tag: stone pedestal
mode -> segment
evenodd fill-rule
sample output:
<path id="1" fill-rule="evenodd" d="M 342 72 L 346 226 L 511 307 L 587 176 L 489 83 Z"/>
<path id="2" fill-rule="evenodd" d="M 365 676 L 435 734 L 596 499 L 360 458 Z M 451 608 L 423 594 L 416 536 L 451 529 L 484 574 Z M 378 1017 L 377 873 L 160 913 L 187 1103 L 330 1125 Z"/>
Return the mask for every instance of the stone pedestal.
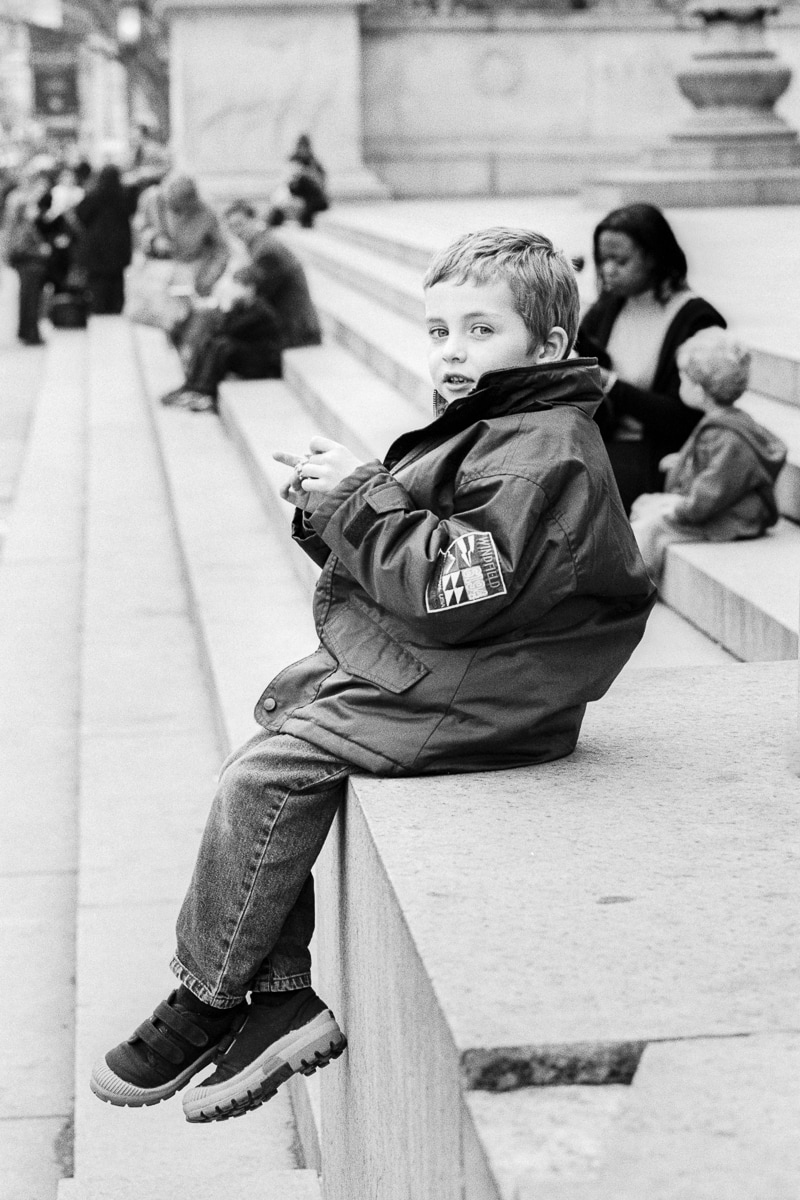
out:
<path id="1" fill-rule="evenodd" d="M 764 18 L 778 9 L 759 0 L 700 0 L 691 10 L 705 22 L 704 45 L 676 77 L 679 89 L 695 108 L 691 118 L 664 143 L 645 150 L 636 169 L 594 182 L 589 189 L 591 202 L 610 206 L 643 200 L 662 205 L 710 206 L 747 204 L 800 203 L 800 141 L 797 133 L 772 108 L 790 85 L 791 72 L 764 43 Z"/>
<path id="2" fill-rule="evenodd" d="M 362 151 L 360 34 L 356 4 L 346 0 L 161 0 L 159 9 L 169 21 L 172 143 L 175 166 L 194 175 L 207 196 L 266 198 L 287 174 L 287 159 L 299 134 L 308 133 L 319 160 L 328 168 L 331 196 L 342 199 L 386 197 L 386 188 L 363 164 Z"/>

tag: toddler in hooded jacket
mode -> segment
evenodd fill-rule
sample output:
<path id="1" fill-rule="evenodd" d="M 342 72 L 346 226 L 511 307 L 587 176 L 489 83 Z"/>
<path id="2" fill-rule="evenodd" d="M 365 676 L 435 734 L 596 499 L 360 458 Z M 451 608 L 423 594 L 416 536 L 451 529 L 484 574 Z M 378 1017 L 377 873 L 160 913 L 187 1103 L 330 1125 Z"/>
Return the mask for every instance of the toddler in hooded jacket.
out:
<path id="1" fill-rule="evenodd" d="M 720 542 L 761 537 L 778 519 L 773 485 L 786 459 L 787 449 L 782 441 L 735 404 L 749 384 L 750 352 L 727 331 L 714 327 L 701 330 L 681 346 L 677 358 L 681 379 L 681 398 L 686 405 L 706 412 L 680 451 L 663 459 L 660 468 L 666 472 L 665 493 L 641 495 L 632 506 L 630 523 L 651 578 L 659 583 L 667 549 L 670 544 L 703 541 Z"/>

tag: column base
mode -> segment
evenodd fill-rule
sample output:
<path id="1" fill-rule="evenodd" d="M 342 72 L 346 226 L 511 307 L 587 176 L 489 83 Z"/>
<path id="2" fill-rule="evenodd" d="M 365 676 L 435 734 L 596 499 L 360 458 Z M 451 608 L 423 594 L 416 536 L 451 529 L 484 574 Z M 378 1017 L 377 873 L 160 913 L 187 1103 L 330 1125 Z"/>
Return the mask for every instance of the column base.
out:
<path id="1" fill-rule="evenodd" d="M 800 204 L 800 167 L 786 169 L 695 171 L 690 170 L 665 172 L 652 170 L 630 170 L 587 182 L 582 189 L 582 200 L 587 207 L 607 210 L 637 202 L 646 202 L 662 207 L 734 207 Z"/>

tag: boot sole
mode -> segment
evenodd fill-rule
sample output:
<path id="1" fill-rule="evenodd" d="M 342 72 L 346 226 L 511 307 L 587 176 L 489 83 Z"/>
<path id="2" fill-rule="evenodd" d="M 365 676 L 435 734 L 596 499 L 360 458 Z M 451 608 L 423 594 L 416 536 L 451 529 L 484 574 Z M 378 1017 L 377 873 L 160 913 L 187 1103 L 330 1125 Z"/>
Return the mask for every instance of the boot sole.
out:
<path id="1" fill-rule="evenodd" d="M 216 1044 L 174 1079 L 161 1086 L 149 1089 L 141 1088 L 118 1077 L 111 1069 L 103 1057 L 94 1066 L 90 1080 L 91 1091 L 102 1101 L 116 1106 L 133 1107 L 151 1106 L 170 1098 L 187 1085 L 193 1076 L 211 1062 L 217 1051 Z"/>
<path id="2" fill-rule="evenodd" d="M 201 1084 L 183 1097 L 183 1108 L 188 1122 L 205 1123 L 237 1117 L 260 1106 L 275 1095 L 280 1085 L 297 1073 L 310 1075 L 341 1055 L 348 1043 L 331 1012 L 324 1012 L 299 1030 L 294 1030 L 265 1049 L 263 1053 L 235 1077 L 217 1086 L 205 1088 Z"/>

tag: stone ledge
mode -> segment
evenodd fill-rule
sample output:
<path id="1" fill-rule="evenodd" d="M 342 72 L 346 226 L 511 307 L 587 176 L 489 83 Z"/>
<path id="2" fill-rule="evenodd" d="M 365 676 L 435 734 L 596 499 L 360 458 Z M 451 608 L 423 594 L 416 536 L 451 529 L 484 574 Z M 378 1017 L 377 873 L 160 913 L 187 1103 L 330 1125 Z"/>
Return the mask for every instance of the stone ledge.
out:
<path id="1" fill-rule="evenodd" d="M 737 1039 L 746 1034 L 772 1036 L 796 1027 L 796 942 L 792 874 L 783 852 L 795 820 L 797 781 L 786 758 L 794 724 L 796 664 L 639 673 L 618 681 L 604 701 L 590 707 L 582 742 L 569 760 L 514 772 L 407 780 L 356 779 L 320 865 L 320 946 L 327 989 L 346 1026 L 351 1047 L 345 1069 L 320 1081 L 328 1127 L 323 1135 L 326 1193 L 333 1200 L 366 1193 L 376 1162 L 396 1162 L 401 1145 L 406 1157 L 386 1185 L 386 1197 L 459 1195 L 449 1182 L 464 1170 L 463 1147 L 475 1136 L 500 1196 L 534 1196 L 542 1175 L 508 1181 L 503 1165 L 509 1150 L 475 1114 L 465 1062 L 505 1063 L 509 1047 L 534 1047 L 540 1060 L 569 1045 L 580 1059 L 584 1043 L 645 1049 L 643 1064 L 659 1042 L 691 1046 L 695 1039 Z M 598 1131 L 597 1159 L 617 1176 L 617 1112 L 607 1112 L 608 1088 L 526 1088 L 505 1093 L 508 1118 L 518 1105 L 559 1103 L 569 1093 L 583 1096 L 582 1116 L 564 1109 L 552 1125 L 544 1158 L 579 1138 L 582 1122 Z M 795 1113 L 782 1092 L 771 1110 L 785 1141 L 795 1127 Z M 665 1111 L 681 1105 L 681 1078 L 675 1071 L 657 1098 Z M 744 1136 L 745 1121 L 737 1129 L 737 1154 L 757 1168 L 760 1150 Z M 647 1138 L 632 1139 L 630 1155 L 646 1175 L 649 1153 Z M 625 1095 L 637 1122 L 637 1070 Z M 562 1196 L 614 1195 L 577 1185 Z M 722 1087 L 717 1069 L 708 1068 L 707 1087 Z M 672 1192 L 646 1189 L 636 1194 L 658 1200 Z M 735 1063 L 723 1085 L 736 1089 Z M 684 1152 L 679 1138 L 673 1145 L 673 1162 Z"/>
<path id="2" fill-rule="evenodd" d="M 664 602 L 740 659 L 746 661 L 772 661 L 797 657 L 798 647 L 797 599 L 800 581 L 800 528 L 783 519 L 764 538 L 728 543 L 699 543 L 671 546 L 668 551 L 661 593 Z"/>

